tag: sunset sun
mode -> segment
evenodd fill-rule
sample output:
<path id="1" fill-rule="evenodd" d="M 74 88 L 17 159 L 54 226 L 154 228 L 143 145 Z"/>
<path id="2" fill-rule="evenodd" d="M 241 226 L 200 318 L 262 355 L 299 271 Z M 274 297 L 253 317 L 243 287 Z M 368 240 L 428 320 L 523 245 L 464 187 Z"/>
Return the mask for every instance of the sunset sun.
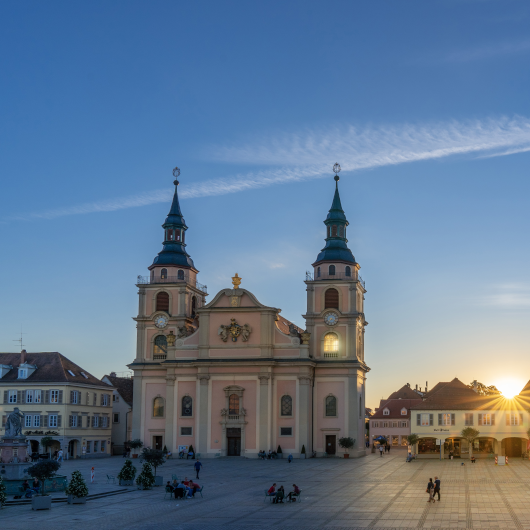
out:
<path id="1" fill-rule="evenodd" d="M 522 390 L 526 383 L 520 379 L 514 378 L 503 378 L 505 379 L 498 380 L 495 385 L 502 393 L 503 396 L 508 399 L 511 399 L 518 394 Z"/>

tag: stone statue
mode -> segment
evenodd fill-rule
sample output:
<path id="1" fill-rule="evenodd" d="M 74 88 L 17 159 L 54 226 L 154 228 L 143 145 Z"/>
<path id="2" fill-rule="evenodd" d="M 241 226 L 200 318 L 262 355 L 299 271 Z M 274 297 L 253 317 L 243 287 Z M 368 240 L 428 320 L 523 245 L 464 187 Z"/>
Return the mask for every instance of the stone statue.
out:
<path id="1" fill-rule="evenodd" d="M 177 338 L 184 338 L 188 336 L 188 331 L 186 327 L 184 326 L 182 326 L 177 328 L 178 329 L 177 334 Z"/>
<path id="2" fill-rule="evenodd" d="M 218 330 L 218 335 L 220 335 L 223 342 L 227 342 L 230 326 L 222 325 L 221 325 Z"/>
<path id="3" fill-rule="evenodd" d="M 292 337 L 299 337 L 299 334 L 297 329 L 295 325 L 293 324 L 289 324 L 289 335 Z"/>
<path id="4" fill-rule="evenodd" d="M 252 328 L 248 324 L 244 324 L 241 329 L 241 336 L 243 341 L 248 341 L 251 331 L 252 333 Z"/>
<path id="5" fill-rule="evenodd" d="M 8 415 L 5 426 L 5 437 L 13 437 L 22 436 L 22 418 L 24 418 L 24 414 L 20 412 L 18 407 L 15 407 L 13 412 Z"/>

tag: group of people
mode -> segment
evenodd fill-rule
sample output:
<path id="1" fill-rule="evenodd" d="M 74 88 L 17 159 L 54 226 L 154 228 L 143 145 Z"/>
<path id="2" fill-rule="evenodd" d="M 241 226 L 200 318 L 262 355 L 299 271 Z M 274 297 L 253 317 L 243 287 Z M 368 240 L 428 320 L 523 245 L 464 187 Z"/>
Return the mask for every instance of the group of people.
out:
<path id="1" fill-rule="evenodd" d="M 380 444 L 378 449 L 379 449 L 380 454 L 381 458 L 383 456 L 383 452 L 388 452 L 389 454 L 391 446 L 387 443 L 388 444 Z"/>
<path id="2" fill-rule="evenodd" d="M 267 495 L 274 498 L 272 502 L 275 503 L 283 503 L 283 499 L 286 498 L 290 502 L 296 501 L 296 496 L 300 495 L 301 489 L 295 484 L 293 484 L 293 490 L 286 497 L 285 492 L 283 485 L 276 490 L 276 482 L 268 489 Z"/>
<path id="3" fill-rule="evenodd" d="M 429 480 L 426 491 L 429 495 L 429 499 L 427 502 L 431 502 L 435 503 L 435 496 L 437 493 L 439 503 L 441 499 L 440 496 L 440 487 L 441 483 L 440 479 L 436 476 L 433 478 L 435 478 L 434 483 L 432 478 L 429 478 Z"/>
<path id="4" fill-rule="evenodd" d="M 266 451 L 260 450 L 258 453 L 258 458 L 261 458 L 262 460 L 269 459 L 277 458 L 278 453 L 271 451 L 270 449 L 268 453 L 264 452 Z M 288 463 L 291 463 L 293 459 L 293 455 L 289 452 L 288 459 Z"/>
<path id="5" fill-rule="evenodd" d="M 186 478 L 180 482 L 175 479 L 171 484 L 168 480 L 166 487 L 170 488 L 175 498 L 187 496 L 188 499 L 193 498 L 195 494 L 200 488 L 199 484 L 198 484 L 191 479 Z M 182 492 L 179 496 L 177 490 L 182 489 Z"/>
<path id="6" fill-rule="evenodd" d="M 181 450 L 180 452 L 179 450 L 179 458 L 182 459 L 186 456 L 186 459 L 190 459 L 189 458 L 193 459 L 194 457 L 195 456 L 193 451 L 191 451 L 191 450 L 186 453 L 186 452 Z"/>
<path id="7" fill-rule="evenodd" d="M 34 494 L 38 494 L 40 491 L 40 481 L 36 478 L 34 478 L 31 487 L 27 479 L 22 483 L 22 488 L 24 492 L 26 498 L 31 498 Z"/>

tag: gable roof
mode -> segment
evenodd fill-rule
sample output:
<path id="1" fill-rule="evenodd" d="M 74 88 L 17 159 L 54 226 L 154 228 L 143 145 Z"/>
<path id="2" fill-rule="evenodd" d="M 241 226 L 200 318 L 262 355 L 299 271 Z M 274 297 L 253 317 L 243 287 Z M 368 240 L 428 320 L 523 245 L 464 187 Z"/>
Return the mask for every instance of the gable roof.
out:
<path id="1" fill-rule="evenodd" d="M 418 395 L 417 399 L 393 399 L 383 402 L 378 410 L 373 415 L 370 419 L 403 419 L 410 418 L 410 411 L 416 403 L 421 403 L 422 399 Z M 389 415 L 384 415 L 383 412 L 385 408 L 389 408 Z M 401 415 L 401 410 L 406 407 L 407 413 L 406 415 Z"/>
<path id="2" fill-rule="evenodd" d="M 0 353 L 0 364 L 9 365 L 13 367 L 6 375 L 0 379 L 0 383 L 13 382 L 20 382 L 65 383 L 86 384 L 109 388 L 108 385 L 104 383 L 94 376 L 58 352 L 40 352 L 36 353 L 25 353 L 25 361 L 27 364 L 36 365 L 37 369 L 25 379 L 22 380 L 18 379 L 18 368 L 22 360 L 21 353 Z M 70 375 L 69 370 L 74 374 Z M 82 376 L 83 372 L 87 377 Z"/>
<path id="3" fill-rule="evenodd" d="M 400 389 L 392 393 L 388 398 L 389 400 L 392 399 L 421 399 L 421 396 L 417 393 L 411 388 L 407 385 L 403 385 Z"/>
<path id="4" fill-rule="evenodd" d="M 276 322 L 277 328 L 283 333 L 287 335 L 289 335 L 289 325 L 294 325 L 299 334 L 304 332 L 304 330 L 297 326 L 293 323 L 282 316 L 278 314 L 278 319 Z"/>
<path id="5" fill-rule="evenodd" d="M 113 387 L 116 389 L 122 398 L 128 405 L 132 407 L 133 401 L 133 378 L 118 377 L 110 375 L 106 375 L 101 379 L 108 379 Z"/>

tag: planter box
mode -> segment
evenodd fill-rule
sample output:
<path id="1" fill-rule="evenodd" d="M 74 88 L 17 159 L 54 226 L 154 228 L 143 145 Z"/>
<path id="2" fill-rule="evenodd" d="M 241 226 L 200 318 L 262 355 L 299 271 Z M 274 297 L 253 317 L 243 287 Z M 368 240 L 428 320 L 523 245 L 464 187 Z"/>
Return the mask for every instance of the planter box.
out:
<path id="1" fill-rule="evenodd" d="M 306 453 L 301 453 L 300 456 L 301 459 L 305 459 L 306 457 Z"/>
<path id="2" fill-rule="evenodd" d="M 138 458 L 138 454 L 132 454 L 132 457 L 133 459 Z"/>
<path id="3" fill-rule="evenodd" d="M 134 479 L 130 480 L 119 480 L 119 485 L 122 486 L 133 486 L 134 484 Z"/>
<path id="4" fill-rule="evenodd" d="M 34 496 L 36 497 L 32 497 L 32 510 L 40 510 L 49 509 L 51 508 L 52 500 L 51 496 Z"/>
<path id="5" fill-rule="evenodd" d="M 283 453 L 277 453 L 276 458 L 278 459 L 282 459 L 283 457 Z"/>
<path id="6" fill-rule="evenodd" d="M 155 476 L 155 479 L 154 486 L 163 486 L 163 477 L 161 476 Z"/>
<path id="7" fill-rule="evenodd" d="M 68 504 L 86 504 L 87 497 L 77 497 L 73 495 L 68 495 Z"/>
<path id="8" fill-rule="evenodd" d="M 350 454 L 349 456 L 349 453 L 344 453 L 344 457 L 345 459 L 349 458 Z"/>

